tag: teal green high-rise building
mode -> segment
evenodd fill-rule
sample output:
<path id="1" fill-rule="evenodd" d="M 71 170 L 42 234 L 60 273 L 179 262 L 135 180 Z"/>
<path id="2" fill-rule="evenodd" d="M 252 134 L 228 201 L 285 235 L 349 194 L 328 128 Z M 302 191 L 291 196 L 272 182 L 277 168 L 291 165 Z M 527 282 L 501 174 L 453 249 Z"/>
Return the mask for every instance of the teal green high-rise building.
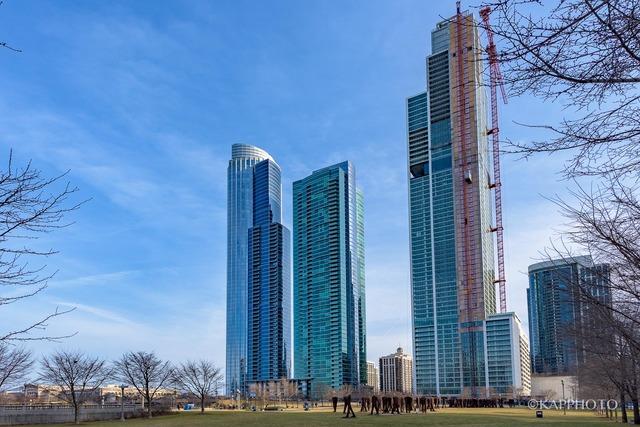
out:
<path id="1" fill-rule="evenodd" d="M 304 383 L 308 396 L 317 397 L 332 389 L 337 389 L 344 385 L 358 386 L 367 382 L 366 355 L 366 316 L 364 270 L 364 222 L 362 193 L 356 187 L 354 166 L 349 162 L 344 162 L 315 171 L 309 176 L 293 183 L 294 321 L 294 377 Z"/>

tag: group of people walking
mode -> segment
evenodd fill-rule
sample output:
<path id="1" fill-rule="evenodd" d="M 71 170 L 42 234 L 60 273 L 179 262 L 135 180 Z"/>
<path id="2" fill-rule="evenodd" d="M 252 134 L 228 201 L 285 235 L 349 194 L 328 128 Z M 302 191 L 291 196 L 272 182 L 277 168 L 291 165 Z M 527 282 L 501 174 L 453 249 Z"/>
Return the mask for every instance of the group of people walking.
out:
<path id="1" fill-rule="evenodd" d="M 424 396 L 420 397 L 392 395 L 392 396 L 385 395 L 380 397 L 374 395 L 370 397 L 362 397 L 360 400 L 360 412 L 368 412 L 373 415 L 374 413 L 378 415 L 382 412 L 383 414 L 387 413 L 394 414 L 418 412 L 425 413 L 429 411 L 434 413 L 437 406 L 436 401 L 437 398 Z M 352 406 L 352 396 L 348 394 L 343 397 L 343 414 L 345 414 L 345 418 L 355 417 L 356 416 Z M 337 413 L 338 401 L 338 396 L 332 398 L 333 411 Z"/>
<path id="2" fill-rule="evenodd" d="M 436 409 L 448 407 L 453 408 L 489 408 L 504 407 L 505 400 L 501 399 L 490 399 L 446 397 L 399 395 L 384 395 L 380 397 L 374 395 L 370 397 L 366 396 L 361 397 L 360 402 L 360 412 L 379 415 L 380 414 L 420 413 L 435 412 Z M 343 396 L 343 410 L 344 418 L 348 418 L 356 416 L 352 406 L 352 397 L 350 393 Z M 333 395 L 332 400 L 333 412 L 337 412 L 338 402 L 338 397 Z"/>
<path id="3" fill-rule="evenodd" d="M 362 397 L 360 402 L 361 408 L 361 412 L 368 412 L 371 414 L 389 413 L 394 414 L 420 412 L 420 413 L 435 412 L 437 406 L 436 399 L 438 398 L 423 396 L 419 397 L 415 397 L 408 395 L 386 395 L 379 397 L 374 395 L 371 397 Z"/>

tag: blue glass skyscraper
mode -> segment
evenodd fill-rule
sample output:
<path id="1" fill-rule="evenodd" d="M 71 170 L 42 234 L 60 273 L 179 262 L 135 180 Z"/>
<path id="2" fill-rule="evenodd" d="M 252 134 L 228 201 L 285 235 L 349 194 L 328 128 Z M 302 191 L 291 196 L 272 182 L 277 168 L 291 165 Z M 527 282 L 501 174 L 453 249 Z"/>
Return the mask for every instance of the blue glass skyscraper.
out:
<path id="1" fill-rule="evenodd" d="M 290 300 L 291 296 L 290 257 L 290 234 L 288 229 L 281 224 L 281 173 L 277 164 L 270 160 L 264 160 L 254 166 L 253 200 L 253 227 L 249 229 L 248 242 L 248 335 L 247 382 L 276 380 L 290 377 L 291 327 Z"/>
<path id="2" fill-rule="evenodd" d="M 228 169 L 227 297 L 226 348 L 226 394 L 233 394 L 237 392 L 246 393 L 250 362 L 252 376 L 257 372 L 269 372 L 268 368 L 260 370 L 255 366 L 288 366 L 290 346 L 289 320 L 290 310 L 287 294 L 290 288 L 289 267 L 289 234 L 285 227 L 278 227 L 281 220 L 281 187 L 279 167 L 268 153 L 260 148 L 243 144 L 233 144 Z M 258 318 L 259 325 L 252 324 L 252 333 L 262 334 L 265 330 L 281 330 L 280 335 L 274 335 L 283 341 L 277 344 L 272 340 L 267 345 L 256 352 L 256 336 L 249 336 L 249 314 L 253 323 Z M 282 293 L 282 297 L 271 305 L 263 303 L 262 296 L 270 296 Z M 276 314 L 278 311 L 277 326 L 273 326 L 272 319 L 266 319 L 264 314 Z M 261 237 L 265 230 L 277 234 L 267 241 Z M 252 277 L 250 289 L 249 272 L 250 249 L 252 254 Z M 258 308 L 249 306 L 249 290 Z M 268 267 L 271 261 L 274 265 L 273 275 Z M 259 274 L 266 269 L 268 274 Z M 281 303 L 280 312 L 276 306 Z"/>
<path id="3" fill-rule="evenodd" d="M 307 393 L 316 398 L 329 389 L 337 389 L 346 384 L 356 386 L 366 382 L 366 318 L 364 272 L 364 243 L 363 202 L 362 195 L 356 187 L 354 169 L 348 161 L 313 172 L 308 178 L 293 182 L 294 237 L 294 377 L 307 385 Z"/>
<path id="4" fill-rule="evenodd" d="M 609 273 L 608 264 L 595 264 L 590 256 L 578 256 L 571 258 L 546 261 L 529 266 L 529 286 L 527 292 L 532 372 L 536 374 L 575 374 L 585 356 L 580 350 L 579 332 L 588 322 L 587 310 L 581 303 L 577 288 L 588 289 L 604 304 L 611 304 L 611 296 L 607 285 Z"/>

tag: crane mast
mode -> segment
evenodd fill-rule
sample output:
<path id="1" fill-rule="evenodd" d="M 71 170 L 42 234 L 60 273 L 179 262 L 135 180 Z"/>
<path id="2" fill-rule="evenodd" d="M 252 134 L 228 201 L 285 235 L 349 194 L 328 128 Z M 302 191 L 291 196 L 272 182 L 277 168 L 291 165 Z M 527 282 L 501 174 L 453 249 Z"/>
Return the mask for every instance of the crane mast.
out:
<path id="1" fill-rule="evenodd" d="M 502 214 L 501 186 L 500 163 L 499 130 L 497 88 L 500 87 L 503 103 L 507 104 L 507 96 L 504 88 L 503 81 L 499 66 L 499 60 L 489 19 L 491 11 L 490 7 L 486 7 L 480 10 L 480 14 L 487 36 L 487 52 L 489 64 L 491 115 L 491 127 L 486 134 L 491 136 L 493 153 L 494 182 L 491 186 L 493 187 L 495 199 L 495 227 L 491 230 L 496 232 L 496 244 L 497 252 L 498 274 L 495 281 L 498 285 L 499 289 L 500 305 L 500 312 L 503 313 L 507 311 L 506 302 L 506 283 L 504 261 L 503 227 Z"/>

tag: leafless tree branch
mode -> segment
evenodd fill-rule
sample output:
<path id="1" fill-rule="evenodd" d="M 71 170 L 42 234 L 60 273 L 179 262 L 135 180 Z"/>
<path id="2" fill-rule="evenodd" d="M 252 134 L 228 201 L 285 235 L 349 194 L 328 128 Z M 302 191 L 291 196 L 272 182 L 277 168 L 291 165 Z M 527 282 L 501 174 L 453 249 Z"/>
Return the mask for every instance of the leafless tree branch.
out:
<path id="1" fill-rule="evenodd" d="M 32 267 L 33 262 L 40 258 L 47 258 L 57 253 L 55 250 L 34 248 L 26 244 L 36 241 L 40 235 L 71 226 L 72 222 L 66 220 L 66 215 L 78 209 L 87 201 L 75 202 L 71 201 L 78 189 L 65 182 L 68 172 L 50 178 L 44 177 L 41 171 L 33 168 L 30 161 L 22 168 L 14 168 L 12 152 L 10 151 L 6 169 L 0 170 L 0 288 L 6 289 L 0 296 L 0 307 L 27 299 L 40 293 L 46 289 L 49 280 L 54 276 L 55 272 L 48 273 L 46 264 Z M 0 341 L 59 340 L 67 336 L 48 336 L 43 332 L 51 319 L 72 311 L 56 309 L 53 313 L 48 314 L 31 324 L 13 330 L 0 332 Z"/>
<path id="2" fill-rule="evenodd" d="M 558 198 L 553 198 L 567 222 L 560 239 L 552 244 L 543 254 L 544 258 L 565 265 L 573 260 L 576 252 L 589 255 L 597 264 L 590 271 L 588 281 L 583 277 L 561 277 L 562 281 L 567 284 L 570 296 L 567 303 L 573 304 L 579 319 L 572 331 L 579 353 L 584 355 L 585 364 L 579 371 L 580 377 L 589 384 L 599 383 L 605 388 L 613 385 L 618 391 L 610 398 L 628 399 L 633 405 L 635 422 L 640 423 L 639 387 L 640 373 L 637 367 L 640 363 L 640 203 L 637 185 L 617 177 L 588 188 L 577 185 L 569 201 Z"/>
<path id="3" fill-rule="evenodd" d="M 173 374 L 173 380 L 180 388 L 193 396 L 200 401 L 201 412 L 203 414 L 207 399 L 211 398 L 218 390 L 223 379 L 221 369 L 215 366 L 212 362 L 205 360 L 191 361 L 180 364 L 175 370 Z"/>
<path id="4" fill-rule="evenodd" d="M 74 409 L 74 422 L 79 425 L 79 411 L 83 403 L 92 398 L 96 390 L 111 376 L 112 370 L 107 365 L 106 361 L 96 357 L 89 356 L 81 352 L 69 351 L 59 351 L 49 356 L 42 357 L 40 378 L 45 384 L 58 386 L 58 397 L 72 405 Z"/>
<path id="5" fill-rule="evenodd" d="M 0 391 L 3 391 L 7 387 L 15 385 L 25 378 L 34 363 L 31 351 L 23 348 L 10 346 L 9 344 L 0 342 Z"/>
<path id="6" fill-rule="evenodd" d="M 519 142 L 508 141 L 511 151 L 527 157 L 537 153 L 572 152 L 573 156 L 563 170 L 567 177 L 602 175 L 610 174 L 638 176 L 640 135 L 640 14 L 636 0 L 572 0 L 558 1 L 552 6 L 533 0 L 518 1 L 488 1 L 481 5 L 493 8 L 492 25 L 500 53 L 499 57 L 505 84 L 512 96 L 529 94 L 549 102 L 560 102 L 572 118 L 563 117 L 557 124 L 545 123 L 536 125 L 550 131 L 552 138 L 547 140 Z"/>
<path id="7" fill-rule="evenodd" d="M 132 385 L 146 401 L 148 405 L 147 410 L 148 417 L 152 419 L 152 405 L 157 392 L 172 379 L 174 370 L 168 361 L 162 361 L 152 352 L 139 351 L 126 353 L 115 363 L 115 371 L 119 379 L 123 382 Z"/>

